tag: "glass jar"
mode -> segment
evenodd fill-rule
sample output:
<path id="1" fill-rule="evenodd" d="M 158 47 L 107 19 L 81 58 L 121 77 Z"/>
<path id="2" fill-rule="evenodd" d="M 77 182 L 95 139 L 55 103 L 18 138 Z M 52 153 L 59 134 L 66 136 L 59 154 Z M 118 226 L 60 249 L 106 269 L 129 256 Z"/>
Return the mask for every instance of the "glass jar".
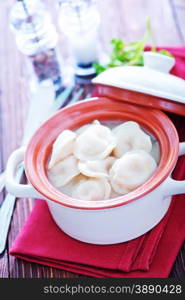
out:
<path id="1" fill-rule="evenodd" d="M 45 6 L 40 0 L 23 0 L 25 1 L 18 0 L 13 6 L 10 12 L 10 24 L 11 28 L 15 34 L 17 47 L 21 52 L 29 57 L 33 67 L 36 77 L 39 82 L 47 79 L 51 79 L 55 86 L 56 90 L 60 88 L 62 83 L 61 76 L 61 68 L 57 51 L 56 47 L 58 40 L 58 36 L 55 27 L 52 23 L 50 15 Z"/>
<path id="2" fill-rule="evenodd" d="M 72 54 L 74 58 L 75 63 L 79 70 L 78 69 L 79 73 L 81 67 L 81 74 L 87 75 L 92 72 L 95 72 L 92 66 L 94 62 L 98 60 L 98 30 L 100 22 L 100 17 L 95 0 L 61 0 L 59 4 L 60 4 L 59 21 L 59 25 L 61 30 L 67 37 L 69 41 L 69 44 L 72 50 Z"/>

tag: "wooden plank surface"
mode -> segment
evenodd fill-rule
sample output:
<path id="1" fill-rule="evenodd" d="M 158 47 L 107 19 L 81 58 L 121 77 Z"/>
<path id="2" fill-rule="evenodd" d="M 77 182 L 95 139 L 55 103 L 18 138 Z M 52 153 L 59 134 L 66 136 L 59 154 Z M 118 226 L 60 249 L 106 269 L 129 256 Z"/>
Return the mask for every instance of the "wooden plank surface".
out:
<path id="1" fill-rule="evenodd" d="M 170 46 L 176 46 L 185 44 L 185 2 L 182 0 L 163 0 L 159 1 L 153 0 L 105 0 L 107 1 L 98 0 L 98 3 L 101 15 L 101 28 L 99 33 L 101 46 L 104 51 L 110 52 L 110 40 L 117 37 L 129 41 L 136 40 L 142 37 L 145 29 L 145 21 L 147 16 L 150 16 L 153 30 L 157 45 Z M 26 66 L 26 58 L 17 49 L 13 35 L 10 31 L 8 21 L 8 16 L 10 8 L 14 0 L 0 0 L 0 17 L 1 21 L 0 32 L 0 119 L 0 169 L 4 170 L 9 154 L 20 145 L 27 112 L 28 102 L 27 92 L 28 84 Z M 33 207 L 33 201 L 30 199 L 18 199 L 12 221 L 5 253 L 0 258 L 0 277 L 12 277 L 16 278 L 23 277 L 44 277 L 46 278 L 79 277 L 79 275 L 35 264 L 31 264 L 15 258 L 8 255 L 8 251 Z M 178 256 L 172 272 L 170 276 L 180 278 L 185 277 L 184 263 L 185 251 L 185 246 L 183 246 Z M 69 49 L 69 45 L 64 34 L 60 32 L 59 48 L 61 56 L 65 61 L 68 57 Z M 58 14 L 53 0 L 46 0 L 54 21 L 55 21 Z M 0 202 L 5 195 L 1 194 Z"/>

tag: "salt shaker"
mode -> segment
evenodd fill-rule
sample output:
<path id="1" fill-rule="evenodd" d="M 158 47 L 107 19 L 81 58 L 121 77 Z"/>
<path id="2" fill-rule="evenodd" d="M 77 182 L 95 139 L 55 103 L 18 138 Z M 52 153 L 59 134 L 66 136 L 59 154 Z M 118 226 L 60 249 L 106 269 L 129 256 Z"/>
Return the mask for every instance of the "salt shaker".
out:
<path id="1" fill-rule="evenodd" d="M 100 17 L 95 0 L 59 0 L 59 26 L 62 32 L 67 36 L 72 53 L 75 63 L 75 73 L 79 75 L 84 76 L 90 75 L 95 72 L 93 66 L 93 62 L 98 61 L 98 30 L 100 22 Z"/>
<path id="2" fill-rule="evenodd" d="M 58 40 L 58 36 L 55 27 L 52 23 L 50 15 L 45 6 L 40 0 L 18 0 L 13 6 L 10 12 L 10 24 L 11 28 L 15 34 L 17 47 L 21 52 L 29 57 L 32 63 L 32 66 L 38 82 L 45 80 L 51 79 L 54 85 L 56 92 L 60 90 L 62 85 L 61 70 L 61 66 L 59 58 L 56 47 Z"/>

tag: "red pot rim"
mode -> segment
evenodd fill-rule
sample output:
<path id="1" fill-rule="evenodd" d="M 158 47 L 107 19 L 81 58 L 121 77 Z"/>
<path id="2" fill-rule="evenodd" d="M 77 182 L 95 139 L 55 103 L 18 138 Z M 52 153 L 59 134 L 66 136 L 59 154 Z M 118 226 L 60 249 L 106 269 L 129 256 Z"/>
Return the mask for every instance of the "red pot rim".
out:
<path id="1" fill-rule="evenodd" d="M 170 174 L 175 166 L 178 157 L 179 147 L 179 140 L 176 129 L 170 119 L 161 111 L 147 108 L 106 98 L 97 98 L 94 100 L 84 100 L 61 110 L 48 120 L 39 128 L 30 141 L 25 156 L 25 169 L 28 180 L 37 191 L 43 196 L 48 199 L 65 206 L 77 209 L 99 209 L 112 208 L 118 206 L 127 204 L 144 196 L 149 193 L 162 183 Z M 52 145 L 54 141 L 61 131 L 65 129 L 69 129 L 73 130 L 78 128 L 83 125 L 91 122 L 96 119 L 103 121 L 118 121 L 133 120 L 139 123 L 145 129 L 156 137 L 160 146 L 161 156 L 159 164 L 156 170 L 150 178 L 144 184 L 133 191 L 125 195 L 119 197 L 106 200 L 93 201 L 81 200 L 72 198 L 62 193 L 53 186 L 48 180 L 46 170 L 46 164 L 50 154 Z"/>

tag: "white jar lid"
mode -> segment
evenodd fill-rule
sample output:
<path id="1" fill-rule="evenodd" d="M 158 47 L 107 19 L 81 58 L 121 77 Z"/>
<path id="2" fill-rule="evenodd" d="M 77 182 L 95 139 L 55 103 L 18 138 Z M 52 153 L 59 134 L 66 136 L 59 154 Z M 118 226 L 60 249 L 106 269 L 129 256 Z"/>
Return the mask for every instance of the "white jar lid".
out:
<path id="1" fill-rule="evenodd" d="M 101 84 L 137 92 L 147 94 L 185 104 L 185 80 L 181 79 L 176 76 L 169 74 L 169 72 L 175 64 L 175 60 L 173 57 L 165 56 L 165 55 L 149 51 L 144 52 L 144 66 L 123 66 L 119 67 L 111 68 L 103 72 L 91 81 L 95 84 Z"/>

